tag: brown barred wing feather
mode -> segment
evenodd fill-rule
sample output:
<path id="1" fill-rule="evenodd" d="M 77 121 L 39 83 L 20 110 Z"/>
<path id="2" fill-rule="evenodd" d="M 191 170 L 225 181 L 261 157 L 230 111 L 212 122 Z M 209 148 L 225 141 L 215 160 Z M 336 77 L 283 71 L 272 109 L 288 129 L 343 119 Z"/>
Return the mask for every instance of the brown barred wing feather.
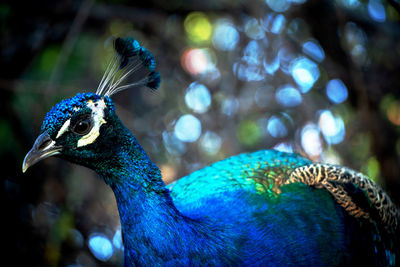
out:
<path id="1" fill-rule="evenodd" d="M 323 188 L 330 192 L 338 204 L 342 206 L 349 214 L 357 218 L 364 218 L 382 225 L 390 232 L 397 232 L 400 218 L 400 213 L 398 208 L 391 200 L 389 196 L 376 184 L 364 175 L 360 173 L 345 167 L 327 164 L 311 164 L 305 166 L 299 167 L 295 169 L 284 183 L 289 184 L 299 182 L 318 188 Z"/>

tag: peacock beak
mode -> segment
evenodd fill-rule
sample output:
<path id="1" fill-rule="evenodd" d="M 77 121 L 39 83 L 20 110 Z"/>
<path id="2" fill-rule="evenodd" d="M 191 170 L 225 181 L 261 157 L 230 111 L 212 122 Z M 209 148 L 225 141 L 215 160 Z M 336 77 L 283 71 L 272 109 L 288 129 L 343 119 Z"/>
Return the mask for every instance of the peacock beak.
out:
<path id="1" fill-rule="evenodd" d="M 55 144 L 56 142 L 50 138 L 49 134 L 46 132 L 44 132 L 37 138 L 32 148 L 27 154 L 24 159 L 22 166 L 22 172 L 25 173 L 28 168 L 33 165 L 39 161 L 54 155 L 60 154 L 62 147 L 60 146 L 56 146 Z"/>

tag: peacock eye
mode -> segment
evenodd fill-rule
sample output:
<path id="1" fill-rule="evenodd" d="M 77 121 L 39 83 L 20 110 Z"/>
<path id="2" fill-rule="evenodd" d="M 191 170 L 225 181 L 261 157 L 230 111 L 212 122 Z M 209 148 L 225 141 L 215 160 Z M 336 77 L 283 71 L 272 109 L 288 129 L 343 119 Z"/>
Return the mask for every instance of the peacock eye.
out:
<path id="1" fill-rule="evenodd" d="M 91 116 L 84 116 L 78 120 L 72 128 L 72 131 L 80 135 L 83 135 L 88 134 L 92 127 L 92 121 L 90 117 Z"/>

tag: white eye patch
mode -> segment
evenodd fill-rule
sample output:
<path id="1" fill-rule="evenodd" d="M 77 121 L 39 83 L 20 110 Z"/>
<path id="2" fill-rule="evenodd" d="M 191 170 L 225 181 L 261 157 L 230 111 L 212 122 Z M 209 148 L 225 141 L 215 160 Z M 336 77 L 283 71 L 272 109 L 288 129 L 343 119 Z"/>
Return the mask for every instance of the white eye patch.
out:
<path id="1" fill-rule="evenodd" d="M 77 147 L 80 147 L 85 146 L 94 142 L 100 134 L 100 129 L 101 125 L 107 123 L 104 119 L 104 110 L 106 106 L 104 101 L 105 100 L 101 99 L 99 101 L 95 102 L 91 100 L 87 101 L 87 105 L 92 111 L 93 126 L 90 132 L 78 140 Z M 60 130 L 61 131 L 62 127 Z"/>
<path id="2" fill-rule="evenodd" d="M 70 124 L 70 119 L 68 119 L 63 125 L 59 131 L 58 132 L 56 138 L 57 139 L 67 131 Z"/>

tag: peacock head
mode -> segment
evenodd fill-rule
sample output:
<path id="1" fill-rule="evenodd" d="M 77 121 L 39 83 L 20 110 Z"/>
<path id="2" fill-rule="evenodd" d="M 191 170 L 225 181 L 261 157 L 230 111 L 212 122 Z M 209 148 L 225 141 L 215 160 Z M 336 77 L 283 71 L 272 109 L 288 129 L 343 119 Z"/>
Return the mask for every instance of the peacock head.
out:
<path id="1" fill-rule="evenodd" d="M 23 165 L 23 171 L 37 162 L 48 157 L 57 155 L 73 162 L 83 164 L 87 161 L 89 162 L 98 156 L 99 147 L 103 147 L 102 140 L 110 140 L 110 129 L 115 119 L 115 109 L 112 100 L 108 97 L 102 97 L 93 93 L 78 93 L 76 96 L 62 101 L 54 106 L 46 115 L 41 128 L 41 132 L 30 151 L 25 158 Z"/>
<path id="2" fill-rule="evenodd" d="M 73 97 L 62 101 L 54 106 L 46 115 L 42 125 L 40 134 L 32 148 L 25 157 L 22 168 L 23 173 L 32 165 L 50 156 L 57 156 L 82 165 L 90 167 L 97 163 L 102 162 L 101 158 L 109 158 L 115 153 L 114 149 L 119 149 L 109 144 L 116 143 L 123 127 L 116 114 L 114 104 L 110 97 L 117 92 L 131 87 L 146 86 L 152 89 L 157 89 L 160 83 L 160 75 L 155 70 L 155 62 L 151 53 L 132 38 L 117 38 L 114 42 L 114 48 L 116 56 L 112 59 L 100 83 L 96 93 L 79 93 Z M 141 79 L 126 85 L 120 85 L 127 77 L 141 69 L 142 73 Z"/>

